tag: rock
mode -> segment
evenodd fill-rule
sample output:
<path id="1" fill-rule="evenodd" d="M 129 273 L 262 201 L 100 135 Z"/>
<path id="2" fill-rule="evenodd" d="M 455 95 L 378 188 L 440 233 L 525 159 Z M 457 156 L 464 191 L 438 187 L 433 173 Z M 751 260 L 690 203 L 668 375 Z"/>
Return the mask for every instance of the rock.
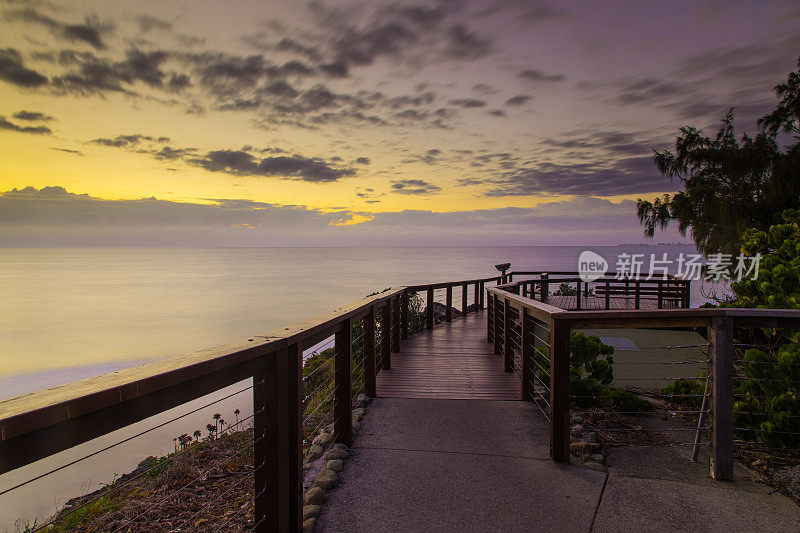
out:
<path id="1" fill-rule="evenodd" d="M 316 522 L 316 518 L 310 518 L 306 520 L 304 520 L 302 527 L 302 532 L 305 533 L 313 533 L 315 529 Z"/>
<path id="2" fill-rule="evenodd" d="M 321 457 L 325 450 L 319 445 L 312 445 L 309 449 L 306 455 L 306 462 L 312 462 L 316 460 Z"/>
<path id="3" fill-rule="evenodd" d="M 592 454 L 588 456 L 589 460 L 597 463 L 602 464 L 604 463 L 604 456 L 601 454 Z"/>
<path id="4" fill-rule="evenodd" d="M 323 433 L 318 437 L 319 441 L 319 445 L 324 446 L 330 444 L 334 439 L 332 434 L 330 433 Z"/>
<path id="5" fill-rule="evenodd" d="M 366 414 L 366 410 L 363 408 L 358 408 L 354 410 L 353 409 L 353 414 L 357 415 L 361 417 L 362 417 Z"/>
<path id="6" fill-rule="evenodd" d="M 366 405 L 370 403 L 371 402 L 371 398 L 365 394 L 364 395 L 363 393 L 358 395 L 357 400 L 360 403 Z"/>
<path id="7" fill-rule="evenodd" d="M 593 470 L 604 472 L 607 472 L 607 468 L 603 465 L 599 463 L 592 461 L 588 461 L 584 463 L 584 466 Z"/>
<path id="8" fill-rule="evenodd" d="M 589 447 L 589 443 L 581 442 L 574 442 L 570 444 L 570 452 L 580 455 L 589 453 L 590 449 Z"/>
<path id="9" fill-rule="evenodd" d="M 351 420 L 353 424 L 358 423 L 360 423 L 363 417 L 353 413 L 351 419 Z"/>
<path id="10" fill-rule="evenodd" d="M 345 452 L 349 452 L 349 448 L 346 444 L 342 443 L 335 443 L 333 446 L 334 449 L 339 449 Z"/>
<path id="11" fill-rule="evenodd" d="M 329 461 L 332 460 L 342 460 L 348 457 L 349 453 L 338 448 L 331 448 L 324 456 L 325 460 Z"/>
<path id="12" fill-rule="evenodd" d="M 343 462 L 340 458 L 335 460 L 329 460 L 326 465 L 326 468 L 338 473 L 339 471 L 340 473 L 343 468 Z"/>
<path id="13" fill-rule="evenodd" d="M 335 471 L 327 469 L 323 469 L 317 477 L 315 482 L 318 487 L 328 490 L 335 488 L 339 484 L 339 480 L 338 475 Z"/>
<path id="14" fill-rule="evenodd" d="M 303 519 L 304 521 L 310 518 L 315 518 L 319 516 L 321 512 L 321 506 L 317 505 L 304 505 L 303 510 Z"/>
<path id="15" fill-rule="evenodd" d="M 362 422 L 354 421 L 352 425 L 352 428 L 353 432 L 358 432 L 360 429 L 362 424 L 360 423 Z"/>
<path id="16" fill-rule="evenodd" d="M 321 505 L 328 501 L 329 497 L 325 490 L 319 487 L 312 487 L 306 494 L 304 500 L 306 504 L 313 505 Z"/>

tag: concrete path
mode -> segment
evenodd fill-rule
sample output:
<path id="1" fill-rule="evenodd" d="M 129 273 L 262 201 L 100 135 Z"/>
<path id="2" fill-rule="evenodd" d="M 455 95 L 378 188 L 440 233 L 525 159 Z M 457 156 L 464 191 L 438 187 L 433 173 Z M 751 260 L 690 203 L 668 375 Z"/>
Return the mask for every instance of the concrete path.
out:
<path id="1" fill-rule="evenodd" d="M 317 528 L 318 532 L 493 531 L 736 531 L 800 531 L 800 508 L 788 499 L 751 480 L 747 471 L 739 467 L 733 483 L 716 482 L 706 476 L 707 466 L 686 461 L 685 451 L 667 447 L 613 449 L 607 456 L 609 473 L 594 471 L 574 463 L 568 466 L 552 464 L 548 455 L 548 425 L 535 406 L 521 401 L 459 400 L 379 398 L 373 401 L 341 475 L 341 483 L 325 506 Z"/>

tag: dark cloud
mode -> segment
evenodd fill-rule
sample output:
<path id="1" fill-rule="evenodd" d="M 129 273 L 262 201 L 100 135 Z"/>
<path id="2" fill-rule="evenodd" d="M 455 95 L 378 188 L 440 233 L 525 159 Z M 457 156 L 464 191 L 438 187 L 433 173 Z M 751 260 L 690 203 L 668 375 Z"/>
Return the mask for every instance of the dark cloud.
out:
<path id="1" fill-rule="evenodd" d="M 78 52 L 66 50 L 59 53 L 57 60 L 61 65 L 78 68 L 66 74 L 53 78 L 52 83 L 57 90 L 81 94 L 100 94 L 106 91 L 134 93 L 129 87 L 137 81 L 156 88 L 164 87 L 164 80 L 167 75 L 161 67 L 168 57 L 167 52 L 160 51 L 144 52 L 134 48 L 126 52 L 126 59 L 121 61 L 112 61 L 87 52 Z M 188 81 L 174 74 L 170 80 L 172 89 L 187 85 Z"/>
<path id="2" fill-rule="evenodd" d="M 561 74 L 549 74 L 537 69 L 527 69 L 520 72 L 516 75 L 520 78 L 528 81 L 541 82 L 556 82 L 565 80 L 565 76 Z"/>
<path id="3" fill-rule="evenodd" d="M 32 88 L 39 87 L 48 83 L 48 78 L 33 70 L 26 68 L 21 55 L 17 50 L 9 48 L 0 49 L 0 78 L 8 82 L 21 87 Z"/>
<path id="4" fill-rule="evenodd" d="M 559 8 L 544 0 L 495 0 L 486 3 L 485 8 L 479 14 L 483 16 L 491 16 L 504 13 L 508 13 L 512 14 L 514 20 L 529 26 L 534 26 L 549 21 L 561 19 L 568 17 L 569 13 Z"/>
<path id="5" fill-rule="evenodd" d="M 588 132 L 571 132 L 562 137 L 554 137 L 543 140 L 542 144 L 550 146 L 572 150 L 589 150 L 596 156 L 605 157 L 609 155 L 618 156 L 643 155 L 651 153 L 651 145 L 643 141 L 643 134 L 639 133 L 610 131 L 595 130 Z"/>
<path id="6" fill-rule="evenodd" d="M 44 126 L 19 126 L 9 121 L 4 117 L 0 115 L 0 130 L 8 130 L 22 133 L 41 134 L 51 134 L 52 130 L 48 127 Z"/>
<path id="7" fill-rule="evenodd" d="M 142 33 L 148 33 L 155 30 L 164 31 L 168 31 L 172 29 L 174 23 L 151 15 L 140 15 L 136 17 L 136 21 Z"/>
<path id="8" fill-rule="evenodd" d="M 413 195 L 419 195 L 434 194 L 440 192 L 441 188 L 420 179 L 405 179 L 392 181 L 391 192 L 400 194 Z"/>
<path id="9" fill-rule="evenodd" d="M 456 105 L 467 108 L 472 108 L 483 107 L 487 105 L 486 101 L 477 99 L 456 99 L 450 101 L 451 104 Z"/>
<path id="10" fill-rule="evenodd" d="M 462 60 L 471 60 L 480 58 L 492 53 L 492 44 L 491 40 L 481 37 L 461 23 L 450 27 L 446 33 L 447 41 L 445 47 L 445 55 L 451 58 Z"/>
<path id="11" fill-rule="evenodd" d="M 322 183 L 335 181 L 355 174 L 354 170 L 329 164 L 322 160 L 303 157 L 299 155 L 267 157 L 259 161 L 247 152 L 239 150 L 218 150 L 207 153 L 203 158 L 190 159 L 187 161 L 213 172 L 222 172 L 239 175 L 245 175 L 294 178 L 309 182 Z"/>
<path id="12" fill-rule="evenodd" d="M 112 147 L 122 148 L 135 146 L 144 141 L 154 141 L 153 137 L 139 134 L 134 134 L 130 135 L 120 135 L 112 139 L 108 138 L 99 138 L 91 140 L 91 143 Z"/>
<path id="13" fill-rule="evenodd" d="M 505 105 L 514 106 L 520 106 L 524 104 L 533 98 L 532 96 L 528 95 L 516 95 L 506 100 Z"/>
<path id="14" fill-rule="evenodd" d="M 563 164 L 547 163 L 524 167 L 503 173 L 496 177 L 479 180 L 489 187 L 485 195 L 491 197 L 548 195 L 607 196 L 669 191 L 676 187 L 657 172 L 651 156 L 647 156 L 622 158 L 612 161 L 591 161 L 584 163 L 576 162 Z M 471 178 L 468 184 L 462 181 L 462 184 L 474 185 L 479 182 Z"/>
<path id="15" fill-rule="evenodd" d="M 54 119 L 54 117 L 45 114 L 41 112 L 38 112 L 22 110 L 15 113 L 12 117 L 19 120 L 32 121 L 50 121 Z"/>
<path id="16" fill-rule="evenodd" d="M 356 163 L 366 165 L 370 164 L 370 158 L 366 157 L 359 157 L 356 159 Z"/>
<path id="17" fill-rule="evenodd" d="M 489 114 L 495 116 L 501 117 L 506 116 L 506 115 L 505 111 L 498 109 L 494 109 L 496 110 L 492 110 L 488 111 Z"/>
<path id="18" fill-rule="evenodd" d="M 85 155 L 81 152 L 82 151 L 77 150 L 61 148 L 57 147 L 53 147 L 52 150 L 59 151 L 76 155 L 81 156 Z"/>
<path id="19" fill-rule="evenodd" d="M 5 17 L 8 20 L 19 20 L 30 23 L 41 24 L 63 38 L 73 41 L 81 41 L 90 45 L 97 49 L 104 49 L 105 47 L 102 36 L 104 33 L 108 33 L 113 29 L 110 25 L 102 24 L 95 18 L 87 18 L 84 23 L 72 24 L 62 22 L 44 14 L 31 7 L 21 9 L 13 10 L 7 13 Z"/>

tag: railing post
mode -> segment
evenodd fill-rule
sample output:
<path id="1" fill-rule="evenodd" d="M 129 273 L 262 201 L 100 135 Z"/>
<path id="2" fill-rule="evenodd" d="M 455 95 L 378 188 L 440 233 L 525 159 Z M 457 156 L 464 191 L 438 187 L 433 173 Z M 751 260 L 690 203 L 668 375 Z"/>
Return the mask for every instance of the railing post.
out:
<path id="1" fill-rule="evenodd" d="M 507 372 L 513 372 L 513 350 L 511 342 L 511 333 L 513 326 L 511 321 L 510 304 L 509 299 L 504 299 L 503 328 L 503 344 L 504 366 L 504 370 Z"/>
<path id="2" fill-rule="evenodd" d="M 532 332 L 533 325 L 525 307 L 523 307 L 520 315 L 521 321 L 521 333 L 520 337 L 521 343 L 521 399 L 525 401 L 533 401 L 533 387 L 535 371 L 533 359 L 534 357 L 534 346 Z"/>
<path id="3" fill-rule="evenodd" d="M 690 292 L 691 283 L 690 279 L 683 282 L 683 301 L 681 307 L 684 308 L 690 308 L 690 298 L 691 290 Z"/>
<path id="4" fill-rule="evenodd" d="M 364 338 L 364 386 L 365 394 L 371 397 L 376 397 L 376 376 L 375 315 L 374 307 L 370 307 L 366 315 L 363 320 Z"/>
<path id="5" fill-rule="evenodd" d="M 350 447 L 352 440 L 352 318 L 347 318 L 342 321 L 339 329 L 335 335 L 335 363 L 334 379 L 335 383 L 334 396 L 334 440 Z"/>
<path id="6" fill-rule="evenodd" d="M 404 290 L 401 295 L 401 339 L 408 339 L 409 333 L 409 298 L 408 291 Z"/>
<path id="7" fill-rule="evenodd" d="M 733 405 L 734 401 L 733 386 L 734 377 L 733 360 L 733 324 L 731 319 L 726 317 L 713 318 L 709 337 L 712 343 L 712 366 L 713 402 L 711 432 L 710 475 L 717 480 L 733 480 L 733 459 L 734 455 L 733 434 Z"/>
<path id="8" fill-rule="evenodd" d="M 501 308 L 498 295 L 494 295 L 493 299 L 494 315 L 493 325 L 494 329 L 493 333 L 494 349 L 495 355 L 501 355 L 500 332 L 504 326 L 500 316 L 500 308 Z"/>
<path id="9" fill-rule="evenodd" d="M 427 290 L 427 297 L 426 320 L 426 327 L 429 331 L 434 328 L 434 315 L 433 311 L 434 295 L 434 290 L 431 286 Z"/>
<path id="10" fill-rule="evenodd" d="M 663 308 L 663 281 L 658 279 L 657 286 L 658 310 Z"/>
<path id="11" fill-rule="evenodd" d="M 264 358 L 260 361 L 258 375 L 254 376 L 254 500 L 255 522 L 254 531 L 299 531 L 302 523 L 302 482 L 301 389 L 301 353 L 298 345 L 294 344 L 285 349 Z"/>
<path id="12" fill-rule="evenodd" d="M 546 303 L 549 296 L 549 273 L 544 273 L 541 277 L 542 281 L 543 279 L 542 286 L 541 297 L 542 297 L 541 301 Z"/>
<path id="13" fill-rule="evenodd" d="M 392 322 L 390 301 L 387 299 L 381 309 L 381 354 L 382 362 L 381 364 L 382 370 L 391 370 L 391 332 Z"/>
<path id="14" fill-rule="evenodd" d="M 485 282 L 482 281 L 476 284 L 476 296 L 475 296 L 477 308 L 482 310 L 485 306 Z"/>
<path id="15" fill-rule="evenodd" d="M 452 285 L 448 283 L 446 287 L 446 300 L 445 321 L 448 322 L 452 322 Z"/>
<path id="16" fill-rule="evenodd" d="M 577 282 L 576 302 L 577 306 L 577 310 L 581 310 L 581 282 L 579 279 Z"/>
<path id="17" fill-rule="evenodd" d="M 399 296 L 394 298 L 390 298 L 392 312 L 391 325 L 392 323 L 391 334 L 391 351 L 396 352 L 400 351 L 400 300 Z"/>
<path id="18" fill-rule="evenodd" d="M 608 310 L 610 309 L 610 282 L 609 280 L 605 280 L 605 309 Z"/>
<path id="19" fill-rule="evenodd" d="M 463 282 L 462 287 L 462 316 L 465 317 L 468 315 L 468 284 Z"/>
<path id="20" fill-rule="evenodd" d="M 641 284 L 639 280 L 637 279 L 635 283 L 635 309 L 639 310 L 640 306 L 640 296 Z"/>
<path id="21" fill-rule="evenodd" d="M 554 318 L 551 323 L 550 391 L 551 416 L 550 437 L 550 452 L 553 460 L 560 463 L 569 463 L 570 428 L 569 395 L 570 359 L 570 327 L 568 322 Z"/>
<path id="22" fill-rule="evenodd" d="M 493 298 L 490 296 L 487 303 L 487 342 L 492 344 L 493 340 L 494 314 Z"/>

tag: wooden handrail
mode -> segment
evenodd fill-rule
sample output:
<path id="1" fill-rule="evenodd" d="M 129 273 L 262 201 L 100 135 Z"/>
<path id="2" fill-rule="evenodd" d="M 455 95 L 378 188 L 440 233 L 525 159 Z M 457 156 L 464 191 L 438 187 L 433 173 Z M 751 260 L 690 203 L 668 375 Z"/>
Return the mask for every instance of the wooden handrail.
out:
<path id="1" fill-rule="evenodd" d="M 711 443 L 711 474 L 715 479 L 730 480 L 733 475 L 733 354 L 732 336 L 734 327 L 800 328 L 800 310 L 726 308 L 635 310 L 567 311 L 514 293 L 519 286 L 516 282 L 486 289 L 496 315 L 499 308 L 504 308 L 507 317 L 509 307 L 520 311 L 521 327 L 521 365 L 523 372 L 534 365 L 532 343 L 528 336 L 529 325 L 525 322 L 529 317 L 550 326 L 550 448 L 553 461 L 569 463 L 570 422 L 569 414 L 570 331 L 574 329 L 607 328 L 633 328 L 708 327 L 712 346 L 713 395 L 712 424 L 714 436 Z M 488 341 L 494 340 L 495 351 L 499 353 L 498 346 L 499 328 L 503 326 L 507 337 L 509 326 L 496 319 L 489 323 Z"/>

